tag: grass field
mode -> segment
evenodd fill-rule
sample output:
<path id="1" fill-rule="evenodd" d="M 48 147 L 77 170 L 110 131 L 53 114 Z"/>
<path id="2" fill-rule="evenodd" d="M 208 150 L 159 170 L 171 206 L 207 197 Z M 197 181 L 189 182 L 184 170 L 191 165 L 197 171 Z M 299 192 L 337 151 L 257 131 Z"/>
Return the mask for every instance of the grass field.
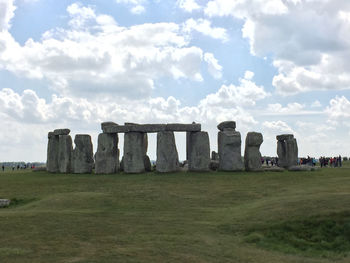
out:
<path id="1" fill-rule="evenodd" d="M 350 168 L 327 168 L 312 172 L 225 173 L 217 172 L 202 174 L 192 173 L 158 174 L 154 173 L 135 175 L 120 174 L 116 175 L 64 175 L 25 171 L 9 171 L 0 173 L 0 197 L 14 200 L 10 208 L 0 209 L 0 262 L 180 262 L 313 262 L 350 262 Z"/>

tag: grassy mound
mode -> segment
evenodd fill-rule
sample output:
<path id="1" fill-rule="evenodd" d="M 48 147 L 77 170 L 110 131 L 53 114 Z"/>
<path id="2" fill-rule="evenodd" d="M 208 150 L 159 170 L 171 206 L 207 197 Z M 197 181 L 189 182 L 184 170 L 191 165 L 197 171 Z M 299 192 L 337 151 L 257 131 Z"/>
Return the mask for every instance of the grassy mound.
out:
<path id="1" fill-rule="evenodd" d="M 308 256 L 327 257 L 346 256 L 350 251 L 350 211 L 336 214 L 318 216 L 314 216 L 303 220 L 289 221 L 263 229 L 251 231 L 245 238 L 245 241 L 249 243 L 255 243 L 261 247 L 276 250 L 283 252 L 303 254 Z"/>

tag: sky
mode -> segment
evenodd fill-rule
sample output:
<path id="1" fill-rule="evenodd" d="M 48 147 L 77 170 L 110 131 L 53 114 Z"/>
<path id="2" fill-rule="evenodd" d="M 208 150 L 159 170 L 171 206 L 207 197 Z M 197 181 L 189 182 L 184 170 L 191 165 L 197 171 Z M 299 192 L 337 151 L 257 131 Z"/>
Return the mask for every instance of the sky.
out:
<path id="1" fill-rule="evenodd" d="M 85 1 L 55 0 L 0 0 L 0 157 L 0 161 L 46 161 L 47 133 L 58 128 L 70 128 L 73 141 L 76 134 L 91 134 L 95 152 L 101 122 L 112 121 L 121 124 L 125 122 L 144 123 L 202 123 L 202 130 L 209 133 L 211 150 L 217 151 L 217 123 L 233 119 L 242 137 L 242 155 L 246 135 L 249 131 L 262 132 L 264 141 L 260 148 L 262 155 L 276 156 L 277 135 L 291 132 L 298 141 L 299 156 L 350 156 L 350 0 L 117 0 L 89 0 Z M 176 139 L 180 160 L 185 158 L 185 135 L 177 132 Z M 152 159 L 156 159 L 156 134 L 150 134 L 148 154 Z M 123 135 L 119 134 L 119 147 L 123 152 Z"/>

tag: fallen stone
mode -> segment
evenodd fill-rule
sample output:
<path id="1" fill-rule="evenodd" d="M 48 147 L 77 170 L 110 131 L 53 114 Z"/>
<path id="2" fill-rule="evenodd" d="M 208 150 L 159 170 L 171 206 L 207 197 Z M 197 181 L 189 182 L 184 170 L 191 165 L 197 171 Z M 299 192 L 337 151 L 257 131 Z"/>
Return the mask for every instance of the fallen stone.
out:
<path id="1" fill-rule="evenodd" d="M 275 166 L 265 166 L 267 167 L 263 167 L 263 170 L 267 172 L 281 172 L 285 171 L 285 169 L 281 167 Z"/>
<path id="2" fill-rule="evenodd" d="M 54 132 L 49 132 L 48 134 L 48 138 L 47 157 L 46 168 L 48 172 L 55 173 L 59 172 L 59 166 L 58 162 L 59 152 L 59 136 L 55 136 L 54 133 Z"/>
<path id="3" fill-rule="evenodd" d="M 236 122 L 234 121 L 224 121 L 217 125 L 217 127 L 220 131 L 224 131 L 226 129 L 231 129 L 235 130 L 236 126 Z"/>
<path id="4" fill-rule="evenodd" d="M 145 150 L 144 141 L 144 137 L 145 139 L 144 133 L 138 132 L 129 132 L 124 134 L 124 155 L 123 164 L 124 172 L 127 173 L 140 173 L 145 172 L 144 157 L 144 148 Z"/>
<path id="5" fill-rule="evenodd" d="M 209 171 L 210 157 L 210 150 L 209 137 L 207 132 L 191 132 L 189 136 L 189 157 L 188 161 L 189 167 L 189 171 L 203 171 L 201 172 Z"/>
<path id="6" fill-rule="evenodd" d="M 119 172 L 119 159 L 118 138 L 118 134 L 113 134 L 101 133 L 98 137 L 98 146 L 97 151 L 95 155 L 95 174 L 113 174 Z"/>
<path id="7" fill-rule="evenodd" d="M 72 144 L 72 140 L 70 135 L 60 135 L 59 138 L 59 151 L 58 160 L 59 172 L 62 173 L 70 173 L 72 170 L 72 163 L 71 165 L 72 157 L 72 153 L 73 149 Z"/>
<path id="8" fill-rule="evenodd" d="M 69 135 L 70 131 L 70 129 L 55 129 L 53 132 L 55 136 L 64 135 Z"/>
<path id="9" fill-rule="evenodd" d="M 218 131 L 218 142 L 219 164 L 219 170 L 226 171 L 242 171 L 244 167 L 241 154 L 241 136 L 239 132 L 235 131 Z"/>
<path id="10" fill-rule="evenodd" d="M 276 136 L 276 138 L 278 141 L 282 141 L 292 139 L 294 138 L 294 135 L 292 134 L 282 134 L 284 135 L 280 135 Z"/>
<path id="11" fill-rule="evenodd" d="M 261 145 L 263 141 L 263 137 L 261 133 L 253 132 L 249 132 L 246 137 L 245 146 L 244 162 L 246 171 L 262 171 L 262 166 L 260 149 L 260 145 Z"/>
<path id="12" fill-rule="evenodd" d="M 159 172 L 174 172 L 179 170 L 179 166 L 178 153 L 176 147 L 174 133 L 170 131 L 165 131 L 157 133 L 157 152 L 156 171 Z"/>
<path id="13" fill-rule="evenodd" d="M 8 199 L 0 199 L 0 208 L 8 207 L 10 205 L 11 201 Z"/>

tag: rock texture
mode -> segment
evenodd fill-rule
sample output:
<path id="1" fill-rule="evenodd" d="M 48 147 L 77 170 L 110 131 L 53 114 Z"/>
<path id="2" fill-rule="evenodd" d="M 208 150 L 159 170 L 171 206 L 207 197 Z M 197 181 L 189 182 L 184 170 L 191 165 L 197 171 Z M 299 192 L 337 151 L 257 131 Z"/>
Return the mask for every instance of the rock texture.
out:
<path id="1" fill-rule="evenodd" d="M 61 135 L 69 135 L 70 131 L 71 130 L 66 128 L 64 129 L 56 129 L 53 131 L 54 135 L 58 136 Z"/>
<path id="2" fill-rule="evenodd" d="M 118 134 L 111 134 L 101 133 L 98 137 L 98 146 L 97 151 L 95 155 L 95 174 L 113 174 L 119 172 L 119 159 L 118 138 Z"/>
<path id="3" fill-rule="evenodd" d="M 124 149 L 123 168 L 125 173 L 140 173 L 145 172 L 144 158 L 145 156 L 145 148 L 144 139 L 145 137 L 144 133 L 138 132 L 127 132 L 124 136 Z"/>
<path id="4" fill-rule="evenodd" d="M 59 136 L 54 135 L 54 133 L 53 132 L 49 132 L 48 134 L 48 138 L 47 157 L 46 168 L 48 172 L 55 173 L 59 172 L 58 158 L 59 152 Z"/>
<path id="5" fill-rule="evenodd" d="M 124 125 L 119 125 L 109 122 L 106 124 L 102 124 L 101 127 L 104 133 L 124 133 L 131 132 L 152 133 L 166 131 L 189 132 L 201 131 L 201 124 L 179 124 L 175 123 L 171 124 L 143 124 L 127 123 Z"/>
<path id="6" fill-rule="evenodd" d="M 298 161 L 298 149 L 297 142 L 293 135 L 291 134 L 286 134 L 284 135 L 280 135 L 276 137 L 278 141 L 277 144 L 277 154 L 279 159 L 278 160 L 278 165 L 281 167 L 288 168 L 297 165 Z"/>
<path id="7" fill-rule="evenodd" d="M 189 157 L 188 161 L 189 167 L 189 171 L 209 171 L 210 157 L 210 152 L 209 137 L 207 132 L 191 132 L 189 135 Z"/>
<path id="8" fill-rule="evenodd" d="M 72 172 L 72 166 L 71 164 L 73 147 L 72 146 L 72 140 L 70 135 L 60 135 L 59 138 L 59 149 L 58 160 L 59 172 L 62 173 L 68 173 Z"/>
<path id="9" fill-rule="evenodd" d="M 0 208 L 7 207 L 10 205 L 11 201 L 8 199 L 0 199 Z"/>
<path id="10" fill-rule="evenodd" d="M 72 159 L 73 169 L 73 173 L 81 174 L 84 173 L 92 173 L 93 168 L 94 164 L 93 153 L 93 146 L 91 140 L 91 136 L 86 134 L 77 134 L 74 139 L 75 147 L 73 151 Z"/>
<path id="11" fill-rule="evenodd" d="M 223 131 L 227 129 L 231 129 L 235 130 L 236 126 L 236 122 L 234 121 L 223 121 L 225 122 L 220 122 L 222 123 L 218 124 L 217 128 L 221 131 Z"/>
<path id="12" fill-rule="evenodd" d="M 165 131 L 163 132 L 159 132 L 157 135 L 157 153 L 156 170 L 159 172 L 174 172 L 179 170 L 179 166 L 178 153 L 176 147 L 174 133 L 170 131 Z"/>
<path id="13" fill-rule="evenodd" d="M 226 171 L 239 171 L 243 170 L 243 163 L 241 153 L 241 136 L 239 132 L 232 129 L 234 128 L 225 127 L 223 131 L 218 131 L 218 142 L 219 164 L 219 170 Z M 230 126 L 233 127 L 233 125 Z"/>
<path id="14" fill-rule="evenodd" d="M 262 171 L 262 166 L 260 148 L 261 143 L 262 145 L 263 140 L 263 136 L 261 133 L 253 132 L 249 132 L 246 137 L 245 146 L 244 162 L 246 171 Z"/>

